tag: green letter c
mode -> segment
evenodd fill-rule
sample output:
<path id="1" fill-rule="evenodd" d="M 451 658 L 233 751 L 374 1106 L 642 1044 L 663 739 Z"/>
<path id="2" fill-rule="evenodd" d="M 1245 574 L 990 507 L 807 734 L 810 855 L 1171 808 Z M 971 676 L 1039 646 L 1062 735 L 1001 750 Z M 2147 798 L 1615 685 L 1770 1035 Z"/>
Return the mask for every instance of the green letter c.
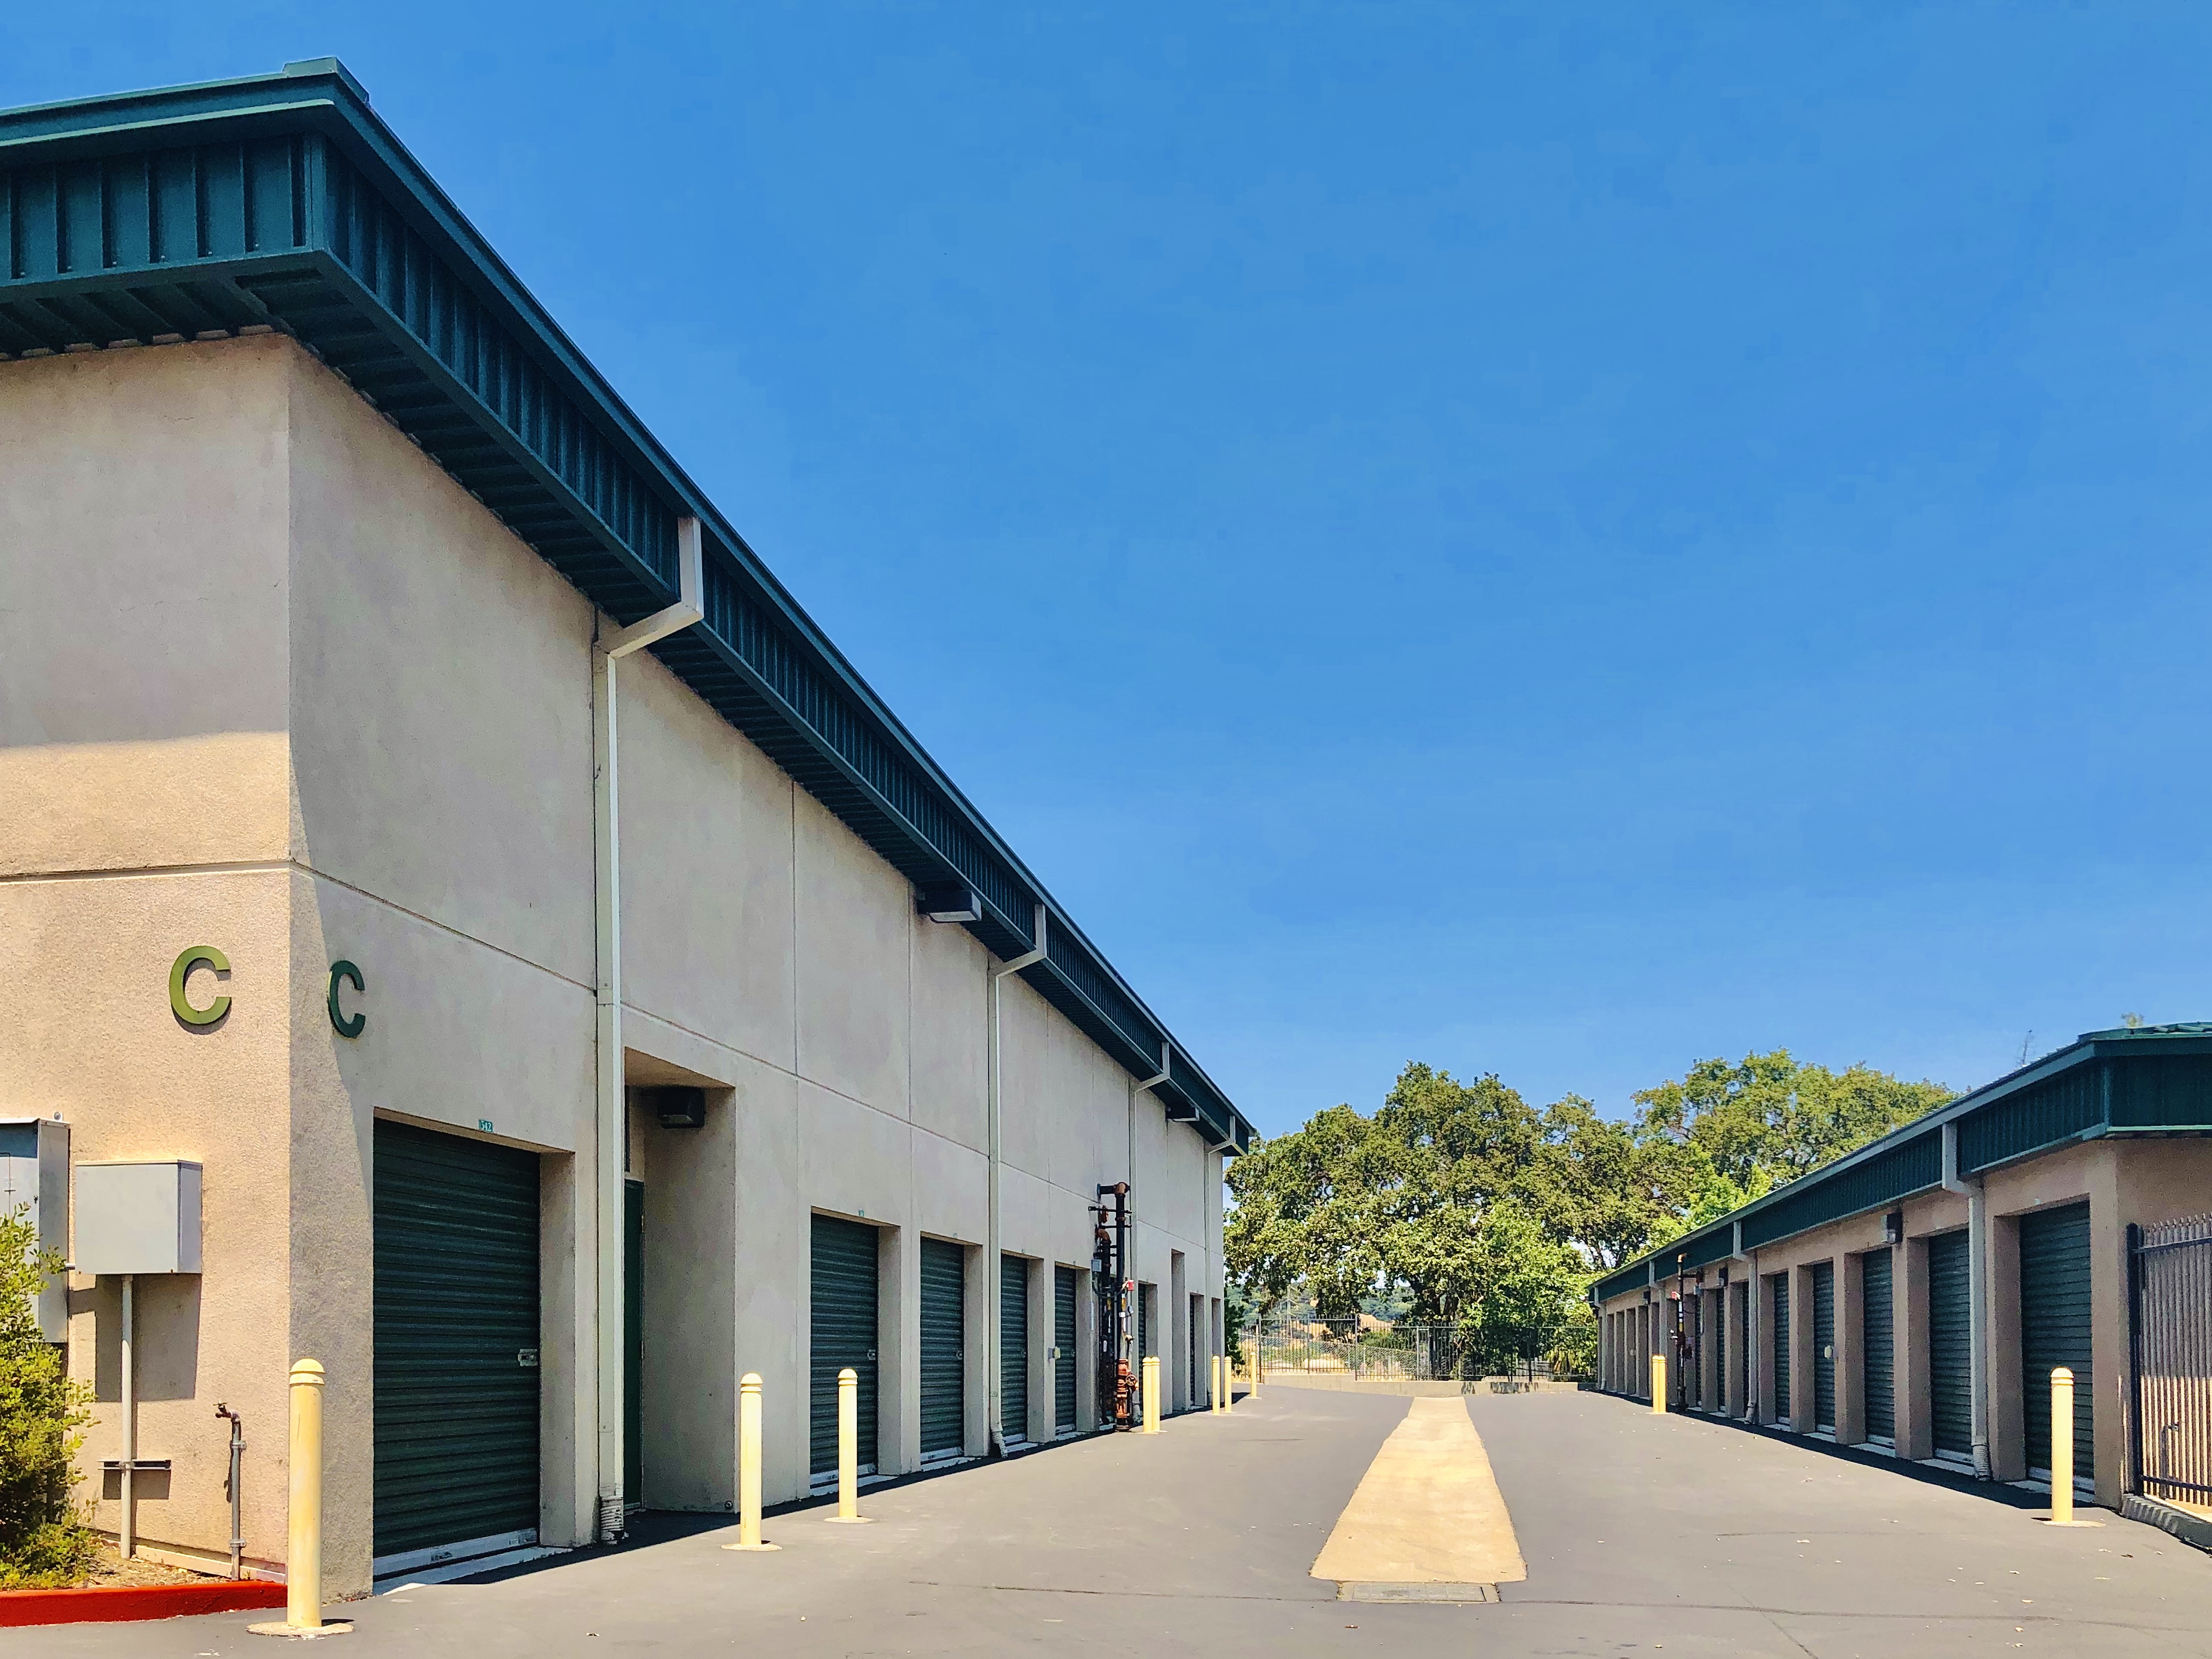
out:
<path id="1" fill-rule="evenodd" d="M 342 1012 L 339 996 L 340 982 L 349 983 L 356 993 L 365 993 L 365 982 L 361 969 L 349 961 L 342 959 L 332 963 L 330 971 L 327 993 L 327 1009 L 333 1029 L 341 1036 L 349 1038 L 358 1037 L 365 1026 L 365 1014 L 357 1012 L 348 1018 Z"/>
<path id="2" fill-rule="evenodd" d="M 185 984 L 193 968 L 204 964 L 218 975 L 228 975 L 231 967 L 224 953 L 212 946 L 198 945 L 188 948 L 176 958 L 169 975 L 169 995 L 173 1012 L 179 1021 L 191 1028 L 204 1028 L 220 1022 L 230 1009 L 232 1000 L 228 994 L 217 995 L 204 1010 L 193 1007 L 188 1000 Z"/>

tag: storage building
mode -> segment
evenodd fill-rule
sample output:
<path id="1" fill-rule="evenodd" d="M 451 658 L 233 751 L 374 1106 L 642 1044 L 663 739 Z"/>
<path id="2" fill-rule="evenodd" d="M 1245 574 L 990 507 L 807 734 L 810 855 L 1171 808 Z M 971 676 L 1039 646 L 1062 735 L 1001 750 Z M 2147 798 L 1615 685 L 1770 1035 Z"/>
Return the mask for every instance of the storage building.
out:
<path id="1" fill-rule="evenodd" d="M 2053 1370 L 2072 1372 L 2075 1483 L 2082 1498 L 2185 1528 L 2191 1511 L 2212 1506 L 2212 1025 L 2181 1024 L 2098 1030 L 1608 1274 L 1595 1285 L 1604 1388 L 1649 1401 L 1654 1355 L 1667 1355 L 1669 1405 L 2014 1483 L 2050 1481 Z"/>
<path id="2" fill-rule="evenodd" d="M 83 1455 L 98 1523 L 179 1560 L 228 1559 L 226 1402 L 245 1418 L 244 1558 L 282 1565 L 287 1367 L 306 1355 L 327 1367 L 327 1574 L 339 1593 L 614 1535 L 635 1505 L 712 1512 L 733 1503 L 738 1379 L 764 1376 L 769 1500 L 799 1498 L 830 1473 L 837 1370 L 860 1373 L 863 1465 L 886 1477 L 1091 1431 L 1119 1292 L 1096 1248 L 1100 1189 L 1126 1183 L 1135 1225 L 1122 1279 L 1174 1410 L 1201 1403 L 1221 1334 L 1220 1174 L 1251 1133 L 1227 1097 L 915 741 L 403 148 L 342 66 L 319 59 L 270 76 L 0 113 L 0 921 L 13 982 L 0 1042 L 0 1172 L 45 1200 L 41 1225 L 80 1256 L 50 1319 L 100 1406 Z M 100 1194 L 160 1190 L 161 1226 L 124 1225 L 143 1206 Z"/>

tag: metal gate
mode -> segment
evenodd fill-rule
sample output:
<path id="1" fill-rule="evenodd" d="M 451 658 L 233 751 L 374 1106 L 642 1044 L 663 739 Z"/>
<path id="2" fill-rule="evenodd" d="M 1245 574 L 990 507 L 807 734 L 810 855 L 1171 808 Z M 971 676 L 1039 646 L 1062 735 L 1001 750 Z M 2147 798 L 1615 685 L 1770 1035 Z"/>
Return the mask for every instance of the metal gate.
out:
<path id="1" fill-rule="evenodd" d="M 374 1398 L 374 1557 L 392 1571 L 439 1547 L 474 1544 L 484 1549 L 536 1542 L 539 1504 L 540 1324 L 538 1158 L 528 1152 L 377 1119 L 373 1130 Z"/>
<path id="2" fill-rule="evenodd" d="M 1969 1458 L 1972 1453 L 1971 1277 L 1968 1234 L 1963 1230 L 1931 1237 L 1928 1242 L 1929 1381 L 1933 1449 L 1938 1454 Z"/>
<path id="3" fill-rule="evenodd" d="M 1835 1284 L 1832 1261 L 1814 1262 L 1810 1268 L 1814 1358 L 1814 1426 L 1816 1431 L 1834 1431 L 1836 1417 L 1835 1316 Z"/>
<path id="4" fill-rule="evenodd" d="M 1885 1247 L 1862 1256 L 1862 1340 L 1865 1434 L 1869 1441 L 1894 1445 L 1894 1321 L 1893 1250 Z"/>
<path id="5" fill-rule="evenodd" d="M 2132 1430 L 2135 1488 L 2148 1496 L 2201 1507 L 2212 1503 L 2212 1215 L 2130 1229 L 2130 1349 L 2137 1386 Z"/>
<path id="6" fill-rule="evenodd" d="M 1078 1269 L 1054 1266 L 1054 1341 L 1056 1351 L 1054 1370 L 1054 1424 L 1056 1433 L 1071 1433 L 1077 1428 L 1078 1389 L 1078 1302 L 1079 1282 Z"/>
<path id="7" fill-rule="evenodd" d="M 964 1249 L 957 1243 L 924 1237 L 920 1244 L 920 1450 L 924 1457 L 958 1453 L 963 1449 Z"/>
<path id="8" fill-rule="evenodd" d="M 1008 1445 L 1028 1441 L 1029 1325 L 1028 1261 L 1013 1255 L 1002 1255 L 1000 1288 L 1001 1425 L 1002 1441 Z"/>
<path id="9" fill-rule="evenodd" d="M 857 1462 L 862 1473 L 873 1472 L 878 1453 L 878 1231 L 869 1225 L 815 1214 L 811 1218 L 811 1310 L 810 1314 L 811 1472 L 817 1476 L 835 1473 L 837 1464 L 837 1371 L 853 1368 L 857 1375 Z"/>
<path id="10" fill-rule="evenodd" d="M 2051 1370 L 2059 1365 L 2070 1368 L 2075 1378 L 2074 1462 L 2078 1480 L 2094 1475 L 2094 1408 L 2089 1205 L 2083 1202 L 2022 1216 L 2018 1223 L 2023 1421 L 2026 1461 L 2031 1472 L 2048 1475 L 2051 1455 Z"/>

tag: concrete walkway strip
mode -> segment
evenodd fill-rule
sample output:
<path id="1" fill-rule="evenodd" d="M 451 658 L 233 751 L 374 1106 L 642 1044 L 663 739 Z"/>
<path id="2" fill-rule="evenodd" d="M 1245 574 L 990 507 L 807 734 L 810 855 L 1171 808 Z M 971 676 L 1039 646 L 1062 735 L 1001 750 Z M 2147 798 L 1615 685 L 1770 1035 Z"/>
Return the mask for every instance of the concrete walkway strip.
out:
<path id="1" fill-rule="evenodd" d="M 1413 1398 L 1407 1415 L 1380 1448 L 1311 1569 L 1311 1577 L 1337 1582 L 1340 1599 L 1349 1601 L 1496 1601 L 1498 1583 L 1525 1580 L 1527 1574 L 1510 1518 L 1481 1440 L 1461 1398 Z"/>

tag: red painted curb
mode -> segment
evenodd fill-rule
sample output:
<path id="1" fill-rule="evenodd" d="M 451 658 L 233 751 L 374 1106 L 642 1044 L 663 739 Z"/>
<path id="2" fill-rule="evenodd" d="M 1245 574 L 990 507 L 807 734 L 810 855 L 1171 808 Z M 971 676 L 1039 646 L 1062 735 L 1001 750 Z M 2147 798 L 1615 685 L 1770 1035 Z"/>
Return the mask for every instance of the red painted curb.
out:
<path id="1" fill-rule="evenodd" d="M 131 1586 L 9 1591 L 0 1591 L 0 1628 L 78 1622 L 155 1620 L 189 1615 L 283 1607 L 288 1592 L 283 1583 L 256 1580 L 223 1581 L 164 1586 Z"/>

